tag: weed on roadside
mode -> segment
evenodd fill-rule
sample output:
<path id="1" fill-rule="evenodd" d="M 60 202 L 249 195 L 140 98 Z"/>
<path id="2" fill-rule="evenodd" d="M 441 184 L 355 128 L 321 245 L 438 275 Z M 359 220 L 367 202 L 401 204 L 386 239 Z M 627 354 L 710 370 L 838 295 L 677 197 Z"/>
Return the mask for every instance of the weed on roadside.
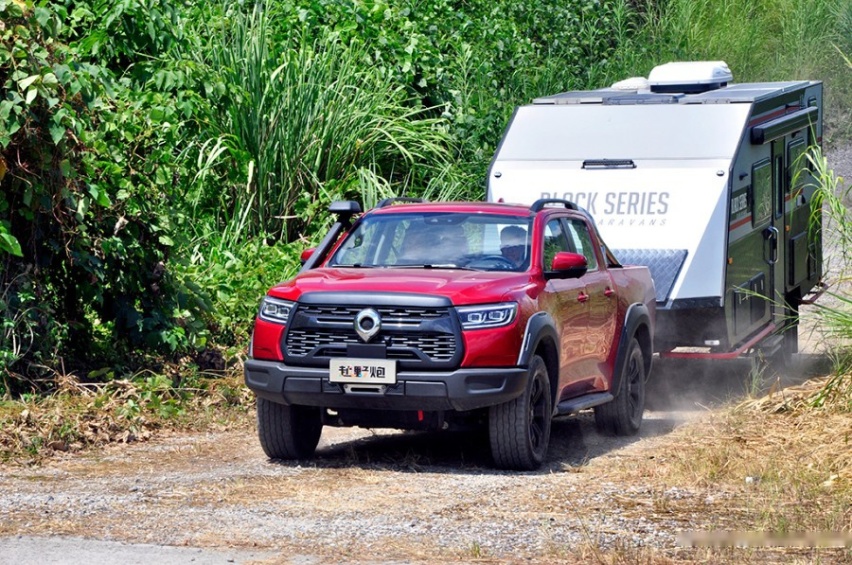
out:
<path id="1" fill-rule="evenodd" d="M 237 371 L 215 379 L 192 372 L 171 377 L 144 370 L 130 378 L 113 380 L 103 383 L 83 383 L 73 375 L 62 376 L 57 391 L 49 396 L 26 395 L 19 400 L 0 403 L 0 462 L 36 464 L 58 453 L 79 451 L 112 443 L 129 443 L 148 440 L 160 430 L 192 428 L 196 429 L 242 427 L 252 420 L 246 413 L 253 402 Z"/>

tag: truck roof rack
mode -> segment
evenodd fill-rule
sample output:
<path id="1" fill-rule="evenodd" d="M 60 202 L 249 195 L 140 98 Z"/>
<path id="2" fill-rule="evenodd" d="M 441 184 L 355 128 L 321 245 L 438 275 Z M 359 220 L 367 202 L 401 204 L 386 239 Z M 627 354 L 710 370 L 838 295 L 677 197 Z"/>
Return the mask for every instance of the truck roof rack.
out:
<path id="1" fill-rule="evenodd" d="M 376 208 L 383 208 L 394 204 L 401 203 L 424 203 L 428 201 L 422 198 L 416 197 L 390 197 L 382 200 L 376 205 Z"/>
<path id="2" fill-rule="evenodd" d="M 574 203 L 564 199 L 546 198 L 537 200 L 531 205 L 530 210 L 533 212 L 538 212 L 552 204 L 560 204 L 564 207 L 571 210 L 577 210 L 580 208 Z"/>

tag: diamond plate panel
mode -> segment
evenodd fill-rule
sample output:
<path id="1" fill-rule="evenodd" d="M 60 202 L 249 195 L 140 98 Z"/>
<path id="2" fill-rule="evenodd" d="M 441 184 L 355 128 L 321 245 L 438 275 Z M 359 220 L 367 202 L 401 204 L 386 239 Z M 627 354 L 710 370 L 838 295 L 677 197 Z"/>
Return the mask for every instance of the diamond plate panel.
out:
<path id="1" fill-rule="evenodd" d="M 684 249 L 680 250 L 656 249 L 614 249 L 613 253 L 623 265 L 642 265 L 648 267 L 655 284 L 656 302 L 665 302 L 668 298 L 672 288 L 687 256 L 688 251 Z"/>

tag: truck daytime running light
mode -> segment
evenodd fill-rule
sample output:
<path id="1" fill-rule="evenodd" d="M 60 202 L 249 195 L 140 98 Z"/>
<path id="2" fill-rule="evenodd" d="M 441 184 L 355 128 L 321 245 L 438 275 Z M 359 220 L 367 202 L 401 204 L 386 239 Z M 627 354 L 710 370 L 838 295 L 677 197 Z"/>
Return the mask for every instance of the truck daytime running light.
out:
<path id="1" fill-rule="evenodd" d="M 286 324 L 289 318 L 290 313 L 294 306 L 293 302 L 286 301 L 266 296 L 263 300 L 260 308 L 259 317 L 263 320 L 274 323 L 282 324 Z"/>
<path id="2" fill-rule="evenodd" d="M 507 325 L 514 320 L 517 309 L 517 304 L 513 303 L 505 303 L 507 304 L 470 306 L 456 308 L 463 328 L 465 330 L 500 327 Z"/>

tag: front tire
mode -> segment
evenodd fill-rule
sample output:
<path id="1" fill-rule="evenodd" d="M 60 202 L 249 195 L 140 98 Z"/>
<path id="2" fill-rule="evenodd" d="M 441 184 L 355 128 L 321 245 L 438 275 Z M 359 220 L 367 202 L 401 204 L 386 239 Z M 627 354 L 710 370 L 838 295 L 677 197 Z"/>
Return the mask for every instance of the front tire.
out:
<path id="1" fill-rule="evenodd" d="M 321 408 L 306 406 L 294 405 L 288 406 L 257 397 L 257 415 L 258 435 L 262 449 L 269 458 L 289 460 L 310 458 L 314 453 L 322 431 Z"/>
<path id="2" fill-rule="evenodd" d="M 617 391 L 612 391 L 615 397 L 611 402 L 594 407 L 596 425 L 599 431 L 609 434 L 622 436 L 633 435 L 639 431 L 641 424 L 644 410 L 646 378 L 644 358 L 640 344 L 636 338 L 632 338 L 622 370 Z"/>
<path id="3" fill-rule="evenodd" d="M 552 407 L 550 384 L 546 365 L 540 356 L 534 356 L 530 364 L 528 381 L 525 391 L 518 397 L 508 402 L 489 408 L 489 434 L 492 456 L 497 468 L 519 470 L 534 470 L 541 466 L 547 451 L 551 429 Z"/>

